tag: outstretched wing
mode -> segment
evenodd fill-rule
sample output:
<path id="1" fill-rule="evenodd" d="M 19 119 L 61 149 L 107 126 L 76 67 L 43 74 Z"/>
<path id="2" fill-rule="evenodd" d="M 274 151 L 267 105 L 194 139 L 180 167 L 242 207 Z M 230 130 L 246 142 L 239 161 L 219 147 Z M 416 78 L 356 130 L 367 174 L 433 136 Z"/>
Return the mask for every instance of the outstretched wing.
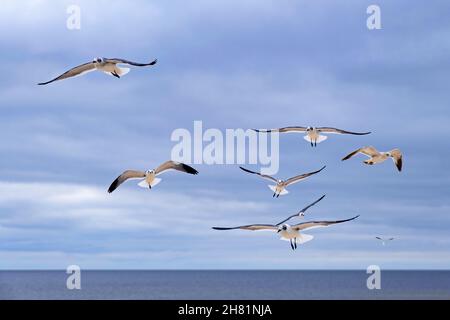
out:
<path id="1" fill-rule="evenodd" d="M 402 170 L 402 154 L 400 150 L 398 149 L 394 149 L 389 152 L 392 156 L 392 158 L 399 172 L 400 171 Z"/>
<path id="2" fill-rule="evenodd" d="M 318 227 L 325 227 L 334 224 L 342 223 L 356 219 L 356 218 L 360 216 L 358 215 L 354 217 L 349 219 L 333 221 L 313 221 L 296 224 L 297 225 L 292 226 L 293 229 L 298 230 L 297 231 L 310 229 Z"/>
<path id="3" fill-rule="evenodd" d="M 89 62 L 75 67 L 67 71 L 55 78 L 49 81 L 45 82 L 38 83 L 38 85 L 45 85 L 55 81 L 61 80 L 72 77 L 78 76 L 94 70 L 96 69 L 95 65 L 93 62 Z"/>
<path id="4" fill-rule="evenodd" d="M 374 147 L 370 146 L 366 147 L 364 147 L 356 150 L 350 153 L 343 158 L 342 161 L 346 160 L 354 156 L 359 153 L 363 154 L 369 157 L 373 157 L 378 155 L 380 154 Z"/>
<path id="5" fill-rule="evenodd" d="M 318 173 L 323 170 L 326 166 L 323 166 L 322 168 L 316 171 L 303 174 L 290 178 L 285 181 L 286 186 L 287 186 L 294 183 L 298 182 L 304 179 L 305 179 L 310 176 Z"/>
<path id="6" fill-rule="evenodd" d="M 195 175 L 198 174 L 198 171 L 192 167 L 183 163 L 173 161 L 169 160 L 160 165 L 155 171 L 155 175 L 158 175 L 166 171 L 171 170 L 175 170 Z"/>
<path id="7" fill-rule="evenodd" d="M 321 197 L 317 200 L 307 206 L 301 210 L 297 213 L 290 216 L 284 220 L 276 224 L 279 225 L 280 225 L 284 223 L 292 218 L 302 215 L 304 215 L 304 214 L 308 209 L 316 204 L 322 200 L 325 196 L 324 194 L 322 197 Z"/>
<path id="8" fill-rule="evenodd" d="M 306 132 L 307 128 L 308 127 L 292 126 L 290 127 L 286 127 L 275 129 L 251 129 L 257 132 L 267 132 L 265 133 L 274 132 L 286 133 L 293 132 Z"/>
<path id="9" fill-rule="evenodd" d="M 278 227 L 274 225 L 266 224 L 251 224 L 253 225 L 248 225 L 233 227 L 212 227 L 212 229 L 217 230 L 231 230 L 238 229 L 255 231 L 256 230 L 266 230 L 277 231 L 278 229 Z"/>
<path id="10" fill-rule="evenodd" d="M 366 135 L 372 133 L 370 132 L 356 132 L 348 131 L 336 128 L 330 127 L 317 127 L 319 128 L 315 128 L 320 132 L 335 134 L 343 134 L 362 135 Z"/>
<path id="11" fill-rule="evenodd" d="M 112 192 L 119 186 L 124 182 L 129 179 L 141 178 L 145 178 L 146 174 L 142 171 L 130 170 L 126 170 L 113 181 L 108 190 L 108 194 Z"/>
<path id="12" fill-rule="evenodd" d="M 265 179 L 267 179 L 271 181 L 276 183 L 278 182 L 277 179 L 274 178 L 268 175 L 264 175 L 260 173 L 249 170 L 242 167 L 240 167 L 240 169 L 246 172 L 253 174 L 255 174 Z"/>
<path id="13" fill-rule="evenodd" d="M 136 66 L 148 66 L 155 65 L 157 61 L 157 59 L 154 60 L 148 63 L 140 63 L 127 60 L 118 58 L 112 58 L 110 59 L 108 58 L 103 61 L 116 64 L 126 64 Z"/>

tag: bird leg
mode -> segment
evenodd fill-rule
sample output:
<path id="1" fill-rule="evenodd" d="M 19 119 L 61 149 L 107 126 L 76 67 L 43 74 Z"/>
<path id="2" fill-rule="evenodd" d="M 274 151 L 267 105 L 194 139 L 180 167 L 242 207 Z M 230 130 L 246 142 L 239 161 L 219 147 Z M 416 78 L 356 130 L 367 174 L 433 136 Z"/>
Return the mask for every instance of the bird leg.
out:
<path id="1" fill-rule="evenodd" d="M 290 239 L 290 243 L 292 250 L 295 250 L 292 242 L 292 239 Z"/>
<path id="2" fill-rule="evenodd" d="M 277 192 L 274 192 L 273 197 L 275 197 L 276 193 Z"/>
<path id="3" fill-rule="evenodd" d="M 112 75 L 118 78 L 120 78 L 120 77 L 115 71 L 110 73 L 112 74 Z"/>
<path id="4" fill-rule="evenodd" d="M 280 195 L 280 194 L 279 192 L 277 195 L 277 199 Z"/>
<path id="5" fill-rule="evenodd" d="M 297 249 L 297 245 L 296 238 L 294 238 L 294 245 L 295 249 Z"/>
<path id="6" fill-rule="evenodd" d="M 149 183 L 149 189 L 153 188 L 152 187 Z"/>

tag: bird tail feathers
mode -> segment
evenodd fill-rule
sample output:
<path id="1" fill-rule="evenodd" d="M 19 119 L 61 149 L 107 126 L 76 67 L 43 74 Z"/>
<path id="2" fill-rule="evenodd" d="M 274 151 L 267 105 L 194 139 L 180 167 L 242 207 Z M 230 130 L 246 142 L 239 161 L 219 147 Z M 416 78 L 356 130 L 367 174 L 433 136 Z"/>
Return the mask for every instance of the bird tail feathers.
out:
<path id="1" fill-rule="evenodd" d="M 148 183 L 145 179 L 141 181 L 138 183 L 138 187 L 139 186 L 143 188 L 149 188 L 149 184 Z M 153 178 L 155 179 L 151 182 L 150 186 L 153 187 L 160 183 L 161 181 L 161 179 L 159 178 Z"/>

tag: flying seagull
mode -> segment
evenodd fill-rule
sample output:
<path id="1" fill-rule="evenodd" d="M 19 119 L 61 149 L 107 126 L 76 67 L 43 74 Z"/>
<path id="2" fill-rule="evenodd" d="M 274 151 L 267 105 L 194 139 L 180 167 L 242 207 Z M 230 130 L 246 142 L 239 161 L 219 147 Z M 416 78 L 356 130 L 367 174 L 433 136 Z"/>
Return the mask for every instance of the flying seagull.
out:
<path id="1" fill-rule="evenodd" d="M 326 166 L 323 166 L 322 168 L 316 171 L 295 176 L 286 180 L 279 180 L 271 176 L 262 174 L 260 173 L 249 170 L 242 167 L 239 168 L 243 170 L 244 171 L 253 174 L 255 174 L 267 180 L 269 180 L 275 183 L 277 184 L 275 185 L 269 185 L 269 188 L 274 192 L 273 197 L 277 197 L 277 199 L 280 195 L 284 195 L 288 193 L 286 189 L 286 187 L 290 185 L 305 179 L 310 176 L 315 174 L 323 170 Z"/>
<path id="2" fill-rule="evenodd" d="M 300 233 L 300 231 L 306 230 L 318 227 L 323 227 L 331 225 L 345 222 L 350 221 L 355 219 L 360 216 L 358 215 L 354 217 L 349 219 L 333 221 L 313 221 L 305 222 L 293 225 L 285 224 L 278 225 L 264 224 L 256 224 L 234 227 L 214 227 L 211 229 L 218 230 L 231 230 L 235 229 L 250 230 L 254 231 L 257 230 L 264 230 L 275 231 L 280 234 L 282 240 L 290 241 L 291 248 L 294 250 L 297 248 L 297 241 L 301 244 L 305 243 L 313 239 L 313 236 L 306 234 Z"/>
<path id="3" fill-rule="evenodd" d="M 387 241 L 391 241 L 395 239 L 393 237 L 389 238 L 382 238 L 378 236 L 375 237 L 375 238 L 381 241 L 382 241 L 382 245 L 385 245 Z"/>
<path id="4" fill-rule="evenodd" d="M 312 203 L 307 206 L 298 212 L 288 217 L 282 221 L 276 224 L 276 225 L 280 225 L 295 217 L 304 217 L 305 212 L 311 207 L 313 206 L 322 200 L 325 196 L 326 195 L 324 195 L 319 198 L 319 199 Z"/>
<path id="5" fill-rule="evenodd" d="M 307 127 L 293 126 L 290 127 L 285 127 L 277 129 L 271 129 L 267 130 L 263 129 L 252 129 L 258 132 L 264 132 L 268 133 L 271 132 L 288 133 L 292 132 L 297 133 L 306 133 L 304 139 L 310 142 L 311 146 L 317 146 L 317 144 L 327 139 L 327 136 L 321 134 L 321 133 L 336 134 L 343 134 L 362 135 L 366 135 L 372 132 L 353 132 L 339 129 L 331 127 L 313 127 L 309 126 Z"/>
<path id="6" fill-rule="evenodd" d="M 113 181 L 108 190 L 108 194 L 112 192 L 120 185 L 124 182 L 129 179 L 140 179 L 142 180 L 137 184 L 141 187 L 150 189 L 159 183 L 161 179 L 156 177 L 162 173 L 169 170 L 176 170 L 187 173 L 197 175 L 198 171 L 191 167 L 183 163 L 176 162 L 172 161 L 166 161 L 158 167 L 156 169 L 144 171 L 130 170 L 125 171 Z"/>
<path id="7" fill-rule="evenodd" d="M 377 151 L 373 146 L 367 146 L 369 147 L 364 147 L 356 150 L 352 152 L 343 158 L 342 161 L 346 160 L 360 153 L 370 158 L 363 161 L 365 164 L 370 165 L 377 164 L 383 162 L 389 158 L 393 158 L 392 159 L 398 170 L 398 171 L 402 171 L 402 152 L 398 149 L 394 149 L 390 151 L 386 152 L 381 152 Z"/>
<path id="8" fill-rule="evenodd" d="M 44 85 L 60 80 L 82 75 L 89 72 L 96 70 L 102 71 L 107 74 L 111 75 L 118 78 L 127 74 L 130 70 L 129 68 L 119 67 L 118 64 L 122 64 L 142 67 L 145 66 L 151 66 L 157 63 L 157 59 L 149 63 L 140 63 L 129 61 L 124 59 L 112 58 L 113 59 L 106 58 L 97 58 L 92 61 L 75 67 L 67 71 L 55 78 L 49 81 L 45 82 L 38 83 L 38 85 Z"/>

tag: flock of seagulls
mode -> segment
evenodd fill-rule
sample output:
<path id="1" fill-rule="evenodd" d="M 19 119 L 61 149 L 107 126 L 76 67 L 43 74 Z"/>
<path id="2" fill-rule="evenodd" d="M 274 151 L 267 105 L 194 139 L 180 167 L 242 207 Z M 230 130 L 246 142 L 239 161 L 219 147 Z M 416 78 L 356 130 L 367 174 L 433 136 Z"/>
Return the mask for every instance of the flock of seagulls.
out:
<path id="1" fill-rule="evenodd" d="M 359 215 L 343 220 L 315 220 L 293 224 L 286 223 L 295 218 L 303 218 L 307 210 L 322 200 L 326 196 L 324 195 L 295 214 L 289 216 L 277 224 L 253 224 L 234 227 L 213 227 L 214 230 L 233 230 L 238 229 L 256 231 L 276 231 L 282 240 L 290 241 L 291 250 L 297 250 L 297 244 L 303 244 L 313 239 L 312 235 L 305 234 L 304 231 L 319 227 L 325 227 L 355 220 Z M 120 65 L 143 67 L 152 66 L 158 63 L 156 59 L 148 63 L 139 63 L 117 58 L 98 58 L 75 67 L 49 81 L 38 83 L 38 85 L 46 85 L 58 81 L 82 75 L 97 70 L 120 79 L 129 72 L 130 68 L 123 67 Z M 169 160 L 163 163 L 154 169 L 144 171 L 138 170 L 126 170 L 115 179 L 108 188 L 108 193 L 112 193 L 123 183 L 128 180 L 139 180 L 138 186 L 149 190 L 161 182 L 160 174 L 172 170 L 195 175 L 199 174 L 197 170 L 186 164 Z M 304 139 L 313 147 L 327 139 L 326 134 L 337 134 L 366 135 L 372 132 L 354 132 L 331 127 L 313 127 L 291 126 L 275 129 L 253 129 L 254 131 L 268 133 L 274 132 L 283 133 L 305 133 Z M 363 161 L 367 165 L 379 164 L 391 157 L 398 171 L 402 171 L 402 153 L 398 148 L 385 152 L 381 152 L 370 146 L 357 149 L 344 157 L 342 161 L 349 159 L 358 154 L 363 154 L 369 158 Z M 294 176 L 285 180 L 279 179 L 240 167 L 244 172 L 256 175 L 273 183 L 269 187 L 273 192 L 273 197 L 277 198 L 288 193 L 286 189 L 289 185 L 299 182 L 322 171 L 327 166 L 323 166 L 320 170 Z M 378 236 L 374 238 L 385 244 L 395 238 L 383 238 Z"/>

